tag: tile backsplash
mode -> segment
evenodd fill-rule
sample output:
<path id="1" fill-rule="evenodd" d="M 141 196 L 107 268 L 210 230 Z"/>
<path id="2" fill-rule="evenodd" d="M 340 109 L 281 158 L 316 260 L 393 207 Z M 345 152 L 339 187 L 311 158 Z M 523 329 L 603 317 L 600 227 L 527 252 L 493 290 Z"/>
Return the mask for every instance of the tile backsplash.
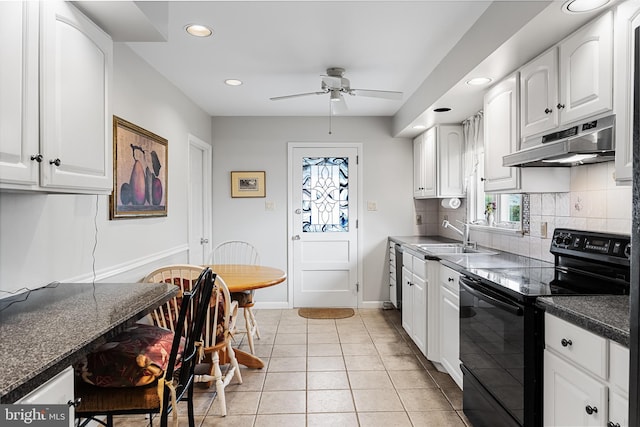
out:
<path id="1" fill-rule="evenodd" d="M 570 192 L 562 193 L 529 193 L 530 225 L 529 235 L 509 234 L 476 230 L 471 231 L 470 239 L 480 245 L 552 262 L 553 258 L 549 252 L 553 230 L 557 228 L 568 228 L 629 234 L 631 230 L 632 192 L 630 186 L 616 186 L 614 177 L 615 167 L 614 162 L 591 164 L 571 168 L 571 179 Z M 456 210 L 442 208 L 437 200 L 415 200 L 416 212 L 422 215 L 422 225 L 416 225 L 416 233 L 424 235 L 438 235 L 455 239 L 461 238 L 458 234 L 440 226 L 445 216 L 457 227 L 456 219 L 463 221 L 466 217 L 466 203 Z M 542 235 L 544 222 L 546 225 L 547 235 Z"/>

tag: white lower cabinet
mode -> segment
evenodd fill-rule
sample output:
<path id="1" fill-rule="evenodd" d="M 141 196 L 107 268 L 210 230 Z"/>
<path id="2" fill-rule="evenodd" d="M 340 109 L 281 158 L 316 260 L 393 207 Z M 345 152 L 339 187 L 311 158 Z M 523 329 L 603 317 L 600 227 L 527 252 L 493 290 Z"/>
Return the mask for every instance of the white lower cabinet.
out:
<path id="1" fill-rule="evenodd" d="M 543 418 L 545 426 L 595 426 L 628 427 L 628 399 L 629 353 L 627 348 L 547 313 L 545 319 L 544 382 Z"/>
<path id="2" fill-rule="evenodd" d="M 440 363 L 462 390 L 462 373 L 460 368 L 459 351 L 459 294 L 458 281 L 460 274 L 447 267 L 441 265 L 439 272 L 440 302 L 439 306 L 440 310 Z"/>
<path id="3" fill-rule="evenodd" d="M 74 427 L 74 406 L 68 403 L 74 401 L 74 369 L 70 366 L 42 385 L 14 403 L 19 404 L 46 405 L 49 404 L 63 404 L 69 406 L 68 418 L 70 427 Z"/>
<path id="4" fill-rule="evenodd" d="M 402 282 L 402 326 L 423 354 L 427 355 L 427 261 L 412 255 L 408 251 L 403 252 Z"/>

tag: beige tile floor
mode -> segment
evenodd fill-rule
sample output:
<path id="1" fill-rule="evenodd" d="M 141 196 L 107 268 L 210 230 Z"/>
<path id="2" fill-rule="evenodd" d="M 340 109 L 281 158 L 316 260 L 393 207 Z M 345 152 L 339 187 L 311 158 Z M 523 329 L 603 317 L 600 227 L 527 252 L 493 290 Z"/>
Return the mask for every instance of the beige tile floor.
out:
<path id="1" fill-rule="evenodd" d="M 447 374 L 440 373 L 420 352 L 401 327 L 399 311 L 370 309 L 360 310 L 351 318 L 334 320 L 316 320 L 299 317 L 296 309 L 288 310 L 255 310 L 261 333 L 261 339 L 255 341 L 256 354 L 265 361 L 265 369 L 258 370 L 242 367 L 243 384 L 233 383 L 226 387 L 227 417 L 220 417 L 219 400 L 215 398 L 214 387 L 207 389 L 200 385 L 196 385 L 195 409 L 197 426 L 205 427 L 222 426 L 253 427 L 280 426 L 295 427 L 338 426 L 342 427 L 407 426 L 468 427 L 472 426 L 462 412 L 462 392 Z M 144 417 L 123 417 L 116 421 L 116 426 L 138 427 L 148 425 Z M 235 338 L 240 348 L 247 350 L 246 340 L 238 333 Z M 186 406 L 181 402 L 179 412 L 186 415 Z M 186 418 L 180 416 L 180 426 L 188 425 Z"/>

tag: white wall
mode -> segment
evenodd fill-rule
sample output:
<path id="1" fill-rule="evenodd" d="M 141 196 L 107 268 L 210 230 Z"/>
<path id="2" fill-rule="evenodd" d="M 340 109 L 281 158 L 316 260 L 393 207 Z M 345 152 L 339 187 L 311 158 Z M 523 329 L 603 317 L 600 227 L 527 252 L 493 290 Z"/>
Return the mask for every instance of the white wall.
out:
<path id="1" fill-rule="evenodd" d="M 14 291 L 24 287 L 35 288 L 54 281 L 81 280 L 90 282 L 92 275 L 92 254 L 95 233 L 94 218 L 98 231 L 95 266 L 98 278 L 107 281 L 137 281 L 155 264 L 167 262 L 182 262 L 187 260 L 187 184 L 188 150 L 187 135 L 191 133 L 208 142 L 211 138 L 211 118 L 124 45 L 116 42 L 114 47 L 113 114 L 168 139 L 169 166 L 168 179 L 168 216 L 161 218 L 133 219 L 112 221 L 108 219 L 108 197 L 83 195 L 52 195 L 28 193 L 0 193 L 0 291 Z"/>
<path id="2" fill-rule="evenodd" d="M 287 142 L 359 142 L 363 144 L 363 153 L 360 164 L 364 168 L 360 197 L 366 209 L 360 215 L 363 279 L 362 294 L 364 302 L 374 304 L 389 299 L 387 240 L 388 235 L 414 235 L 414 208 L 412 196 L 412 143 L 410 139 L 390 137 L 391 118 L 333 117 L 333 133 L 328 135 L 328 119 L 324 117 L 214 117 L 213 122 L 213 246 L 225 240 L 241 239 L 252 242 L 261 253 L 261 263 L 287 270 Z M 266 171 L 266 199 L 231 199 L 230 194 L 230 171 Z M 287 306 L 291 299 L 288 293 L 288 283 L 257 291 L 257 304 L 263 307 Z M 366 211 L 367 201 L 376 201 L 378 211 Z M 275 211 L 265 211 L 265 202 L 274 202 Z"/>

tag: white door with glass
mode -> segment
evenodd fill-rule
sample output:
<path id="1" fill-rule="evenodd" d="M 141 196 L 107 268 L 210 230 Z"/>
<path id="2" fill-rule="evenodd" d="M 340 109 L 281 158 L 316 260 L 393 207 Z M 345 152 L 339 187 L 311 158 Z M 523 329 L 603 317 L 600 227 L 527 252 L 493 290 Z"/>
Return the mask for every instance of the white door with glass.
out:
<path id="1" fill-rule="evenodd" d="M 358 209 L 358 155 L 361 144 L 315 145 L 289 143 L 289 147 L 290 239 L 290 277 L 293 287 L 293 306 L 298 307 L 358 307 L 358 231 L 357 227 Z"/>

